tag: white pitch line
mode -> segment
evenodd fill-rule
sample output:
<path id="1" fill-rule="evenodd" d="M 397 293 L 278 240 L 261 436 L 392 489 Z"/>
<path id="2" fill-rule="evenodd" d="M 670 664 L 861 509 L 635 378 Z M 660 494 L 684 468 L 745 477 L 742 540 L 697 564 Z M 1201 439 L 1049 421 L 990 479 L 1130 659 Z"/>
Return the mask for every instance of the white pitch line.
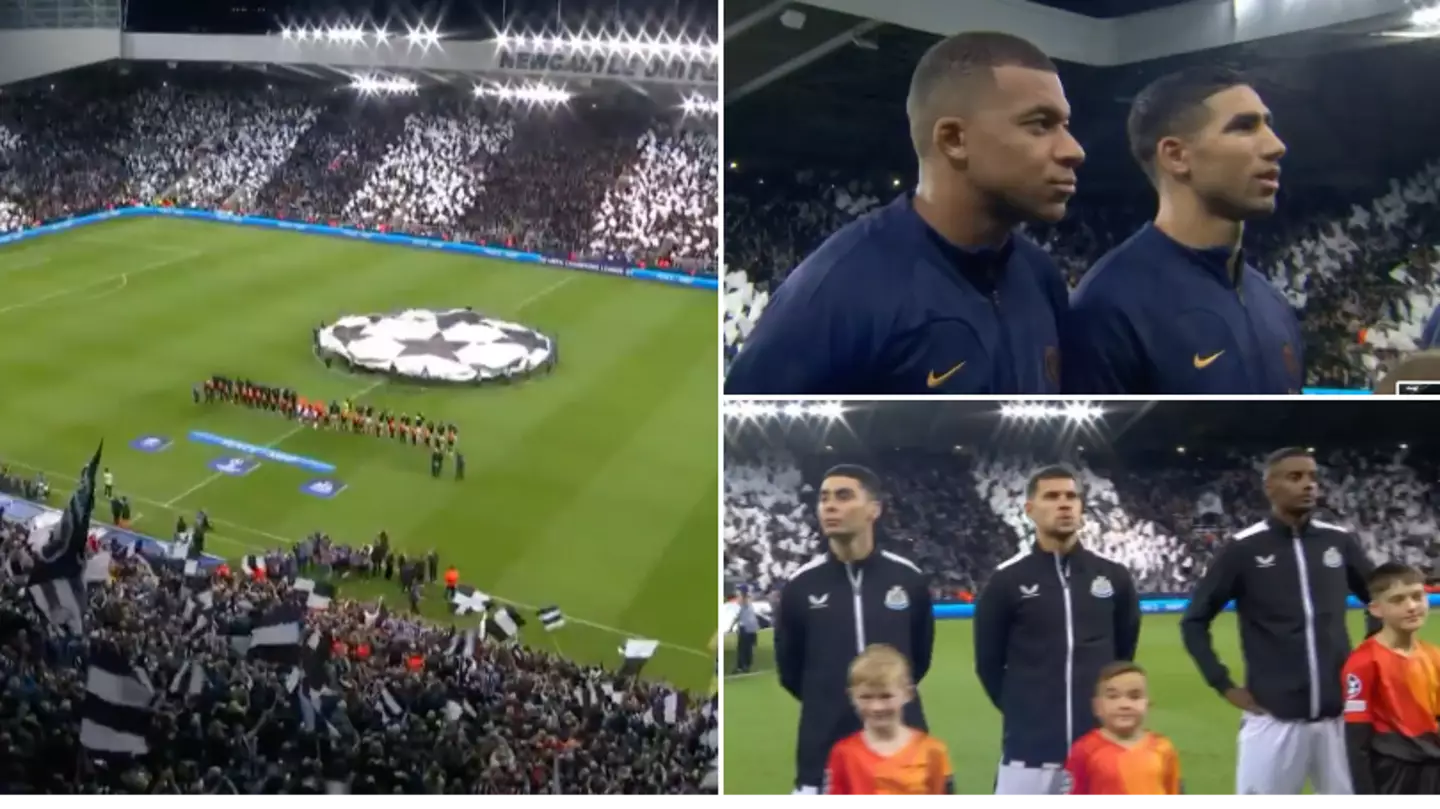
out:
<path id="1" fill-rule="evenodd" d="M 211 523 L 270 539 L 286 548 L 295 543 L 293 539 L 242 524 L 211 517 Z M 637 633 L 568 615 L 564 616 L 567 622 L 583 625 L 613 634 L 634 638 L 644 638 L 648 633 Z M 49 478 L 73 482 L 78 481 L 75 477 L 51 471 L 7 456 L 5 462 L 14 466 L 45 474 Z M 266 551 L 270 548 L 222 536 L 207 537 L 207 541 L 212 541 L 251 551 Z M 690 655 L 704 658 L 713 662 L 717 657 L 713 653 L 660 640 L 661 646 Z M 186 513 L 172 506 L 137 495 L 130 495 L 134 501 L 182 515 Z M 539 606 L 513 600 L 497 594 L 491 594 L 493 599 L 529 610 L 538 610 Z"/>
<path id="2" fill-rule="evenodd" d="M 571 282 L 580 276 L 580 272 L 570 271 L 568 276 L 559 280 L 524 299 L 515 307 L 516 312 L 522 311 L 539 300 Z"/>
<path id="3" fill-rule="evenodd" d="M 30 301 L 25 301 L 0 308 L 0 315 L 15 311 L 36 307 L 53 300 L 119 281 L 127 285 L 129 278 L 157 270 L 184 260 L 200 258 L 204 252 L 188 250 L 184 253 L 175 255 L 169 258 L 149 263 L 128 271 L 98 279 L 82 285 L 57 290 Z"/>
<path id="4" fill-rule="evenodd" d="M 220 479 L 229 476 L 225 473 L 216 472 L 163 505 L 167 508 L 173 508 L 175 504 Z M 304 430 L 307 425 L 303 421 L 279 437 L 263 445 L 267 449 L 272 449 Z M 383 384 L 385 380 L 381 379 L 372 383 L 357 393 L 349 395 L 346 399 L 358 399 L 372 392 Z"/>

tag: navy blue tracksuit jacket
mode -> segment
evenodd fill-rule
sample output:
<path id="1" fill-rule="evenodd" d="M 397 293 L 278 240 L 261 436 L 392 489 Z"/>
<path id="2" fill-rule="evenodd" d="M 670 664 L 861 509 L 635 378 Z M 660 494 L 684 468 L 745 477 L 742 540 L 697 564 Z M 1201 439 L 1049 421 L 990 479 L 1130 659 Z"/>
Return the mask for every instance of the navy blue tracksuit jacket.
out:
<path id="1" fill-rule="evenodd" d="M 1298 320 L 1287 299 L 1255 268 L 1246 263 L 1237 284 L 1228 267 L 1230 251 L 1224 248 L 1196 250 L 1177 243 L 1150 223 L 1095 264 L 1072 296 L 1062 349 L 1066 394 L 1299 394 L 1303 383 L 1303 343 Z"/>
<path id="2" fill-rule="evenodd" d="M 727 373 L 726 394 L 864 395 L 869 394 L 1043 394 L 1060 392 L 1059 327 L 1068 302 L 1059 267 L 1037 244 L 1015 233 L 1001 249 L 962 250 L 939 236 L 918 216 L 908 194 L 840 230 L 800 264 L 776 292 Z"/>

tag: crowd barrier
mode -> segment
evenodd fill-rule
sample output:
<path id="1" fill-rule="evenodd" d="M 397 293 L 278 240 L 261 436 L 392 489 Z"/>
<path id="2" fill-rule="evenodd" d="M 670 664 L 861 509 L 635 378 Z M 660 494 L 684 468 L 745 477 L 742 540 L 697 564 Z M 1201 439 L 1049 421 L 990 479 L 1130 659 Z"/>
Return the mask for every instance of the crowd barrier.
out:
<path id="1" fill-rule="evenodd" d="M 1141 612 L 1148 614 L 1182 614 L 1191 602 L 1188 598 L 1177 597 L 1142 597 L 1140 601 Z M 934 614 L 937 620 L 960 620 L 974 618 L 975 604 L 965 603 L 939 603 L 934 605 Z M 1349 596 L 1347 603 L 1352 610 L 1362 608 L 1363 604 L 1353 596 Z M 1430 593 L 1428 598 L 1430 606 L 1440 606 L 1440 593 Z M 1225 611 L 1234 611 L 1234 602 L 1225 605 Z"/>
<path id="2" fill-rule="evenodd" d="M 161 216 L 204 220 L 347 238 L 372 242 L 406 246 L 601 273 L 718 292 L 718 278 L 657 270 L 590 260 L 574 260 L 509 249 L 429 238 L 275 219 L 217 211 L 167 207 L 135 206 L 114 209 L 53 222 L 37 227 L 0 235 L 0 245 L 49 234 L 100 221 L 131 216 Z"/>
<path id="3" fill-rule="evenodd" d="M 137 552 L 149 559 L 169 558 L 171 543 L 132 531 L 91 521 L 90 535 L 103 546 L 109 545 Z M 0 520 L 28 527 L 40 519 L 58 523 L 62 514 L 61 510 L 0 493 Z M 200 555 L 197 560 L 206 568 L 215 568 L 224 561 L 221 557 L 209 553 Z M 97 511 L 105 505 L 97 500 Z"/>

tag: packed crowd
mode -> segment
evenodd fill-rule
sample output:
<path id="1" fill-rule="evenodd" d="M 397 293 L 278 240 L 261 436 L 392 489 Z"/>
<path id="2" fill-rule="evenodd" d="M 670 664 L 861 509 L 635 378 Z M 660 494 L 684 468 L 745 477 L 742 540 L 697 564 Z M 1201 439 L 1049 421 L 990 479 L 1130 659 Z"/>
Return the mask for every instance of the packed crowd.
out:
<path id="1" fill-rule="evenodd" d="M 371 227 L 382 223 L 401 231 L 413 224 L 423 229 L 454 229 L 466 211 L 473 207 L 478 189 L 483 185 L 485 167 L 501 154 L 513 136 L 514 125 L 505 111 L 487 110 L 492 120 L 454 108 L 447 114 L 413 114 L 406 118 L 403 135 L 345 208 L 344 218 Z"/>
<path id="2" fill-rule="evenodd" d="M 139 202 L 222 209 L 452 239 L 542 249 L 556 255 L 672 265 L 695 272 L 713 272 L 718 252 L 717 149 L 714 127 L 691 117 L 676 125 L 679 112 L 657 107 L 530 109 L 436 89 L 410 97 L 361 99 L 325 86 L 277 88 L 180 70 L 161 83 L 150 77 L 75 77 L 53 92 L 40 89 L 8 93 L 0 114 L 0 233 L 74 214 Z"/>
<path id="3" fill-rule="evenodd" d="M 1434 161 L 1408 177 L 1392 180 L 1384 192 L 1368 199 L 1285 201 L 1278 216 L 1247 232 L 1247 249 L 1257 265 L 1297 308 L 1306 337 L 1309 385 L 1368 389 L 1396 357 L 1415 349 L 1425 321 L 1440 302 L 1436 273 L 1440 263 L 1440 163 Z M 724 337 L 729 355 L 737 351 L 768 303 L 768 294 L 799 261 L 839 227 L 894 197 L 900 190 L 894 181 L 865 183 L 803 173 L 790 182 L 746 183 L 743 192 L 727 193 L 725 204 L 726 256 Z M 1073 287 L 1096 260 L 1127 237 L 1151 215 L 1148 202 L 1081 207 L 1057 227 L 1029 228 L 1029 233 L 1055 257 Z"/>
<path id="4" fill-rule="evenodd" d="M 636 244 L 651 255 L 700 256 L 716 252 L 714 224 L 718 217 L 718 146 L 715 140 L 690 129 L 664 136 L 652 129 L 641 137 L 638 146 L 639 156 L 626 176 L 607 193 L 596 221 L 591 251 L 613 260 L 626 256 Z"/>
<path id="5" fill-rule="evenodd" d="M 1260 485 L 1262 458 L 1232 453 L 1201 462 L 1179 456 L 1164 465 L 1075 464 L 1085 499 L 1086 520 L 1081 539 L 1096 552 L 1126 564 L 1143 591 L 1161 593 L 1189 592 L 1208 563 L 1214 543 L 1265 516 L 1267 508 Z M 895 452 L 871 464 L 884 481 L 886 508 L 878 527 L 880 540 L 917 562 L 930 576 L 939 598 L 975 592 L 998 563 L 1026 547 L 1034 538 L 1023 508 L 1025 481 L 1045 459 L 1017 456 Z M 726 578 L 754 585 L 761 592 L 775 590 L 800 566 L 824 549 L 815 519 L 815 482 L 836 459 L 825 455 L 800 459 L 770 454 L 743 461 L 726 460 L 724 537 Z M 1322 508 L 1332 519 L 1352 527 L 1373 559 L 1395 559 L 1428 570 L 1440 562 L 1440 490 L 1429 482 L 1437 479 L 1435 460 L 1399 452 L 1338 451 L 1322 458 Z"/>
<path id="6" fill-rule="evenodd" d="M 31 564 L 25 530 L 0 521 L 0 793 L 219 794 L 427 793 L 432 794 L 625 793 L 688 793 L 712 788 L 718 729 L 713 703 L 515 644 L 465 636 L 456 630 L 339 599 L 305 613 L 305 685 L 297 691 L 298 669 L 255 654 L 261 617 L 287 605 L 299 612 L 311 601 L 295 576 L 342 555 L 313 555 L 309 542 L 247 560 L 272 572 L 264 577 L 221 571 L 199 585 L 184 565 L 102 545 L 93 551 L 112 554 L 108 571 L 91 583 L 84 635 L 69 636 L 45 621 L 25 594 L 25 571 Z M 87 658 L 117 647 L 146 675 L 155 696 L 144 732 L 149 751 L 138 755 L 84 754 L 80 716 L 87 711 Z M 210 593 L 205 623 L 196 622 L 194 592 L 203 587 Z"/>

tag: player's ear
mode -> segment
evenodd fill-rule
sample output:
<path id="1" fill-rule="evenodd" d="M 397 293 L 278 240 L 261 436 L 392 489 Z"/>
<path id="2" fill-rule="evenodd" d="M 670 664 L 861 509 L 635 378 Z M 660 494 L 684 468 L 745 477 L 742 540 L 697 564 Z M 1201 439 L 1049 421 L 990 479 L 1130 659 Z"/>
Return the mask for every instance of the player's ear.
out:
<path id="1" fill-rule="evenodd" d="M 1190 175 L 1189 156 L 1189 150 L 1186 143 L 1178 137 L 1171 136 L 1161 138 L 1157 144 L 1155 154 L 1154 165 L 1158 174 L 1166 174 L 1178 177 L 1185 178 Z"/>
<path id="2" fill-rule="evenodd" d="M 941 156 L 950 161 L 960 163 L 968 162 L 968 148 L 965 121 L 958 117 L 950 116 L 937 118 L 932 129 L 932 138 L 933 146 Z"/>

